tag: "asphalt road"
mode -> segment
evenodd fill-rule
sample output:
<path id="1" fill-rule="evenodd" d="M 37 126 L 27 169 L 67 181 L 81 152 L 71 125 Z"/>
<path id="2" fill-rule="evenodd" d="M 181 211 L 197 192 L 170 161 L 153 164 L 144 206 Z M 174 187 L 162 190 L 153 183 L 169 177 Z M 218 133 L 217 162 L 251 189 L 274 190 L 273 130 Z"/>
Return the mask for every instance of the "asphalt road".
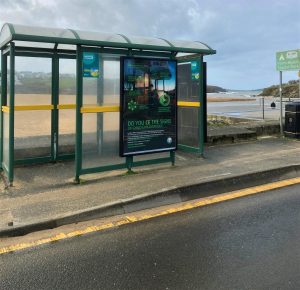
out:
<path id="1" fill-rule="evenodd" d="M 300 185 L 229 201 L 124 226 L 110 231 L 100 232 L 0 256 L 0 289 L 151 289 L 296 289 L 300 289 Z"/>

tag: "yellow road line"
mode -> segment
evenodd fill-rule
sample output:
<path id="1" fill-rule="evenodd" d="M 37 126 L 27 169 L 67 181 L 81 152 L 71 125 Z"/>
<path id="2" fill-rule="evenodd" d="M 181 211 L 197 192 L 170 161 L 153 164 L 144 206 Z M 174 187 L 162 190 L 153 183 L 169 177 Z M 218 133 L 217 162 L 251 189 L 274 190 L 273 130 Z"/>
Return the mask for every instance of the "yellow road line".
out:
<path id="1" fill-rule="evenodd" d="M 60 233 L 51 237 L 38 240 L 31 242 L 18 244 L 0 248 L 0 255 L 33 247 L 77 236 L 88 234 L 86 233 L 96 232 L 111 228 L 115 228 L 123 225 L 132 223 L 170 214 L 204 206 L 247 196 L 280 188 L 300 183 L 300 177 L 290 179 L 252 187 L 235 191 L 190 201 L 178 204 L 174 204 L 169 206 L 163 206 L 164 209 L 155 213 L 151 213 L 143 215 L 138 215 L 138 212 L 122 217 L 118 220 L 105 224 L 97 226 L 90 226 L 83 229 L 74 231 L 67 233 Z"/>

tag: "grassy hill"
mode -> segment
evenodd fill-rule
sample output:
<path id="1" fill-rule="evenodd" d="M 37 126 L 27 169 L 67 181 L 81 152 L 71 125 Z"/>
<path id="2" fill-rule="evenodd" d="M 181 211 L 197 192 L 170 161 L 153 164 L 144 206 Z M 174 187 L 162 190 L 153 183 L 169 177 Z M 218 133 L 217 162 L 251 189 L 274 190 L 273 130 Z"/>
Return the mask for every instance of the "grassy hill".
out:
<path id="1" fill-rule="evenodd" d="M 283 97 L 292 98 L 298 98 L 299 96 L 299 81 L 295 80 L 292 80 L 287 83 L 283 84 L 282 89 L 282 93 Z M 274 85 L 264 89 L 260 96 L 270 96 L 279 97 L 279 85 Z"/>
<path id="2" fill-rule="evenodd" d="M 226 89 L 222 88 L 217 86 L 207 85 L 207 93 L 215 93 L 222 92 L 226 92 Z"/>
<path id="3" fill-rule="evenodd" d="M 16 72 L 15 92 L 21 94 L 50 94 L 51 90 L 52 82 L 50 73 L 46 73 L 38 72 L 38 73 L 27 71 L 22 72 Z M 75 94 L 76 88 L 76 80 L 75 75 L 71 74 L 60 74 L 60 94 Z M 94 94 L 96 87 L 96 83 L 94 79 L 85 78 L 84 83 L 84 90 L 85 94 Z M 211 93 L 226 92 L 226 89 L 218 86 L 207 85 L 207 93 Z M 106 91 L 105 93 L 109 94 L 114 93 L 115 88 L 114 87 L 115 85 L 114 80 L 106 80 Z M 1 77 L 1 71 L 0 74 Z"/>

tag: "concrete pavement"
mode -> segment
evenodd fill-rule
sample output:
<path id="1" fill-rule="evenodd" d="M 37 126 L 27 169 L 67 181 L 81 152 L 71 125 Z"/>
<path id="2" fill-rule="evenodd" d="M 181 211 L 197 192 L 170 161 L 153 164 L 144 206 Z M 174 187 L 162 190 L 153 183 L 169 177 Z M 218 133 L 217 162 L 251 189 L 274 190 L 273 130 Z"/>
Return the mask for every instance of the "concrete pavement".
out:
<path id="1" fill-rule="evenodd" d="M 85 182 L 80 185 L 74 185 L 72 181 L 74 163 L 70 162 L 17 168 L 14 187 L 5 189 L 3 183 L 0 198 L 0 235 L 21 234 L 35 230 L 55 227 L 63 224 L 105 216 L 109 216 L 157 206 L 222 192 L 275 180 L 299 175 L 300 153 L 299 141 L 272 137 L 246 143 L 207 147 L 205 153 L 205 158 L 199 158 L 192 154 L 183 153 L 179 151 L 176 158 L 176 166 L 172 167 L 168 164 L 136 169 L 137 174 L 127 175 L 120 171 L 84 176 Z"/>

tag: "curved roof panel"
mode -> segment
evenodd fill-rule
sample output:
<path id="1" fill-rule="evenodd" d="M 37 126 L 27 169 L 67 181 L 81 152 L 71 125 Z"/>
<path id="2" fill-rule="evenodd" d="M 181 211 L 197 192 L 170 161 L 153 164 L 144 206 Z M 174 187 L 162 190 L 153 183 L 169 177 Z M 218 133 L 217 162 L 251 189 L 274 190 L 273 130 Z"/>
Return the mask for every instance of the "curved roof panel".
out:
<path id="1" fill-rule="evenodd" d="M 120 35 L 118 34 L 113 34 L 101 32 L 82 31 L 78 30 L 74 30 L 74 32 L 78 34 L 79 39 L 83 40 L 107 42 L 118 43 L 127 43 L 126 39 Z"/>
<path id="2" fill-rule="evenodd" d="M 1 47 L 11 40 L 12 38 L 12 33 L 10 28 L 8 24 L 4 24 L 1 30 L 0 37 L 0 47 Z"/>
<path id="3" fill-rule="evenodd" d="M 156 38 L 132 36 L 128 36 L 121 34 L 114 34 L 102 32 L 93 32 L 68 29 L 49 28 L 41 27 L 35 27 L 6 23 L 2 28 L 0 35 L 0 48 L 4 46 L 12 40 L 20 41 L 48 43 L 67 44 L 77 45 L 76 44 L 106 47 L 123 48 L 139 49 L 159 51 L 182 52 L 209 54 L 213 54 L 216 52 L 205 44 L 200 42 L 177 40 L 168 40 L 160 38 Z"/>

